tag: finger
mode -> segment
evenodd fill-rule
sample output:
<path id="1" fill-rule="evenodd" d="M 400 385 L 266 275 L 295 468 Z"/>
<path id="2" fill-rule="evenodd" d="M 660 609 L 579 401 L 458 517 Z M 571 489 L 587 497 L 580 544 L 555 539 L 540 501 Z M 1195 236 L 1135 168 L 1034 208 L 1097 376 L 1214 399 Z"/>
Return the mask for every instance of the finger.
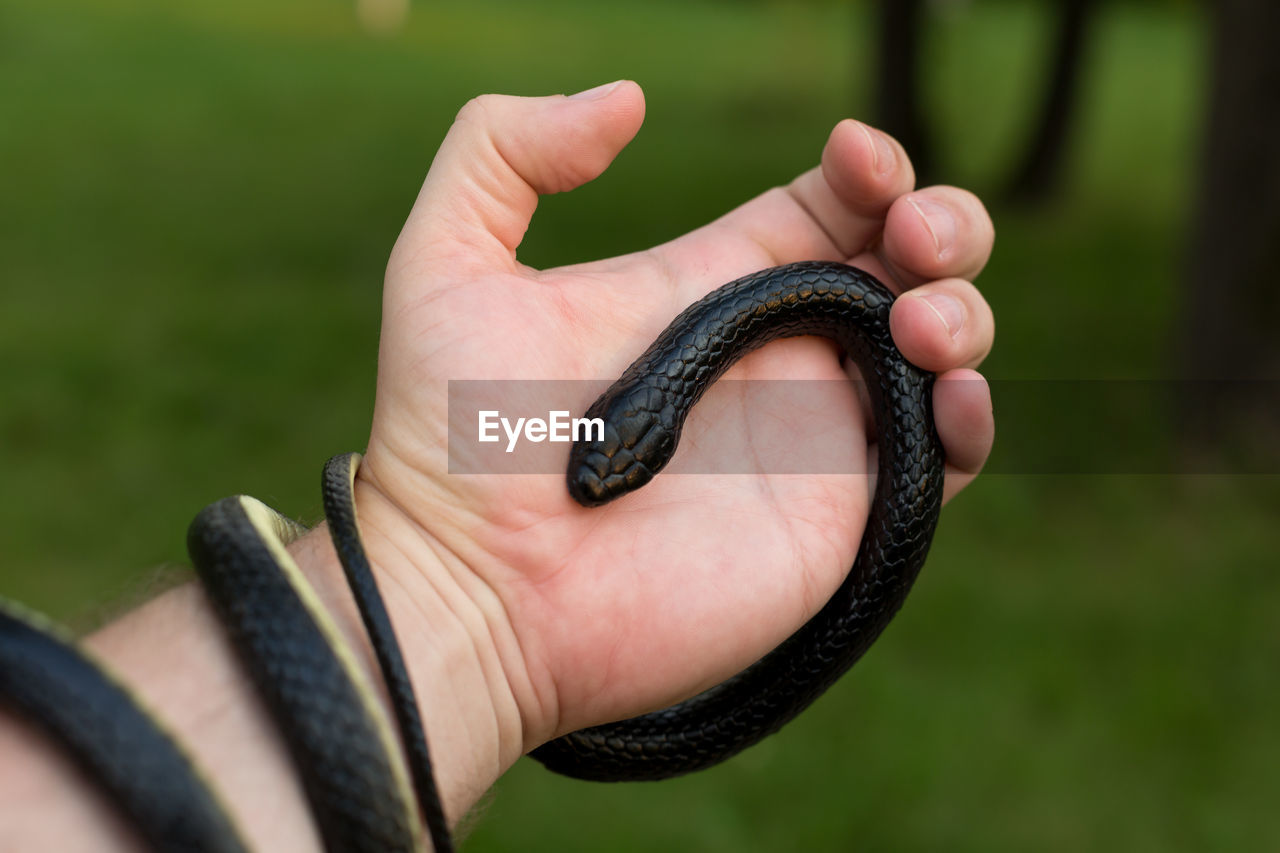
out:
<path id="1" fill-rule="evenodd" d="M 892 306 L 890 316 L 890 330 L 895 343 L 907 359 L 923 369 L 938 372 L 960 367 L 977 367 L 989 353 L 994 341 L 994 318 L 989 305 L 974 285 L 962 279 L 950 278 L 921 285 L 901 295 Z"/>
<path id="2" fill-rule="evenodd" d="M 466 263 L 514 265 L 515 252 L 526 231 L 540 195 L 570 190 L 599 176 L 639 129 L 644 113 L 643 95 L 637 83 L 621 81 L 574 95 L 530 98 L 494 95 L 479 96 L 463 107 L 440 147 L 392 255 L 392 264 L 406 264 L 443 256 Z"/>
<path id="3" fill-rule="evenodd" d="M 985 379 L 974 370 L 958 369 L 940 375 L 934 387 L 933 398 L 936 427 L 946 455 L 944 502 L 949 500 L 973 480 L 986 462 L 993 444 L 995 428 L 989 387 Z"/>
<path id="4" fill-rule="evenodd" d="M 986 264 L 993 248 L 994 228 L 989 215 L 980 200 L 970 192 L 951 186 L 935 186 L 906 194 L 893 201 L 885 217 L 883 240 L 876 253 L 899 292 L 942 278 L 975 279 Z"/>
<path id="5" fill-rule="evenodd" d="M 662 269 L 698 270 L 697 277 L 674 282 L 679 288 L 679 299 L 694 301 L 713 287 L 759 268 L 803 260 L 843 260 L 875 240 L 884 226 L 884 218 L 894 199 L 911 188 L 915 176 L 906 153 L 888 136 L 853 120 L 844 120 L 832 131 L 823 152 L 821 165 L 799 176 L 790 185 L 769 190 L 706 226 L 653 250 L 652 254 Z"/>
<path id="6" fill-rule="evenodd" d="M 839 258 L 846 258 L 862 250 L 877 237 L 883 228 L 886 214 L 894 200 L 913 188 L 915 177 L 909 158 L 898 142 L 887 134 L 848 118 L 834 128 L 823 151 L 820 168 L 802 174 L 787 187 L 788 192 L 829 239 Z"/>

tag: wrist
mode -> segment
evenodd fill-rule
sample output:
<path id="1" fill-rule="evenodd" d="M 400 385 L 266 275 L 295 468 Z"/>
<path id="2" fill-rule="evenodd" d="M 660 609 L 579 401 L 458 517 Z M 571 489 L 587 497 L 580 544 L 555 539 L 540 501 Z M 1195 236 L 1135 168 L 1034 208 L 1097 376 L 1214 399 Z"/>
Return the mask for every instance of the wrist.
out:
<path id="1" fill-rule="evenodd" d="M 524 752 L 524 725 L 509 671 L 519 668 L 513 659 L 511 633 L 498 599 L 467 567 L 421 528 L 362 469 L 354 487 L 360 533 L 400 646 L 418 702 L 440 797 L 450 823 L 455 823 Z M 295 554 L 321 591 L 320 595 L 375 684 L 389 714 L 389 699 L 369 641 L 326 530 L 317 530 L 297 542 Z"/>

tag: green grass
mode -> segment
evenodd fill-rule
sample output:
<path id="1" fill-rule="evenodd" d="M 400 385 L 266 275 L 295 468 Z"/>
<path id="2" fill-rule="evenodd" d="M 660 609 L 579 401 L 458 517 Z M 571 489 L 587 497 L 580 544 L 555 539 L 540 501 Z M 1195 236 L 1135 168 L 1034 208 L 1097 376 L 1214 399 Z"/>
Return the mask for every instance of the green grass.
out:
<path id="1" fill-rule="evenodd" d="M 409 29 L 390 39 L 360 33 L 346 3 L 17 0 L 0 9 L 0 467 L 1 593 L 81 625 L 143 593 L 160 566 L 184 563 L 184 527 L 203 503 L 242 490 L 303 518 L 318 515 L 318 467 L 329 454 L 362 446 L 371 408 L 381 268 L 436 145 L 460 104 L 479 91 L 568 92 L 623 76 L 640 80 L 650 101 L 646 128 L 603 179 L 545 203 L 521 253 L 537 266 L 615 254 L 674 236 L 813 163 L 828 128 L 842 115 L 866 110 L 870 44 L 865 8 L 826 3 L 436 1 L 416 5 Z M 988 476 L 947 511 L 935 553 L 910 606 L 856 672 L 783 733 L 715 771 L 658 785 L 592 786 L 560 779 L 524 762 L 497 786 L 465 850 L 1256 850 L 1280 847 L 1280 735 L 1277 730 L 1280 593 L 1272 552 L 1280 494 L 1276 477 L 1002 476 Z M 1095 44 L 1066 195 L 1049 211 L 996 208 L 997 251 L 982 281 L 1000 328 L 988 371 L 1006 380 L 1167 376 L 1203 81 L 1199 21 L 1184 4 L 1109 5 Z M 981 190 L 997 186 L 1033 90 L 1040 21 L 1031 4 L 981 3 L 933 28 L 928 63 L 931 116 L 945 144 L 945 177 Z"/>

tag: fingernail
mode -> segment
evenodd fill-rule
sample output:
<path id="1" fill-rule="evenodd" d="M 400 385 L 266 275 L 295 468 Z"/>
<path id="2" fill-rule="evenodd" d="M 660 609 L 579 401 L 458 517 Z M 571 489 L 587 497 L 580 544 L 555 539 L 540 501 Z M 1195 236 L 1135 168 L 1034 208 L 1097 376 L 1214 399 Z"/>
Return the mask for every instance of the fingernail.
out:
<path id="1" fill-rule="evenodd" d="M 923 197 L 908 197 L 908 202 L 921 218 L 932 237 L 937 257 L 941 257 L 954 241 L 957 226 L 954 216 L 948 207 Z"/>
<path id="2" fill-rule="evenodd" d="M 622 81 L 620 80 L 598 86 L 573 94 L 566 96 L 571 99 L 584 100 L 595 100 L 603 98 L 609 95 Z"/>
<path id="3" fill-rule="evenodd" d="M 940 293 L 935 293 L 922 296 L 923 301 L 933 310 L 952 338 L 957 336 L 964 324 L 964 309 L 962 304 L 956 299 L 948 295 Z"/>
<path id="4" fill-rule="evenodd" d="M 885 135 L 860 122 L 854 121 L 866 139 L 872 151 L 873 157 L 872 168 L 876 175 L 886 175 L 891 171 L 896 162 L 896 153 L 893 146 Z"/>

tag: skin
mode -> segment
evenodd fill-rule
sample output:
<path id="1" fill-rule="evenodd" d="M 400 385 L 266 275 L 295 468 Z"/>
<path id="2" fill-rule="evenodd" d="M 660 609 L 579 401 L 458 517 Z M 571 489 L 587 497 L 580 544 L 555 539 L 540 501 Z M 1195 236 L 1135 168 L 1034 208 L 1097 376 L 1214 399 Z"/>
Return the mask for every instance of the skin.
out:
<path id="1" fill-rule="evenodd" d="M 673 242 L 626 256 L 542 272 L 522 265 L 515 254 L 541 194 L 568 191 L 600 174 L 640 128 L 645 104 L 638 85 L 624 81 L 570 97 L 520 98 L 487 95 L 466 104 L 439 150 L 387 266 L 376 410 L 355 493 L 363 536 L 415 681 L 447 813 L 456 821 L 521 754 L 562 733 L 670 704 L 724 679 L 776 645 L 822 606 L 851 564 L 866 519 L 875 456 L 866 414 L 850 383 L 833 383 L 825 413 L 777 412 L 764 427 L 734 411 L 733 391 L 716 406 L 696 408 L 685 430 L 730 430 L 758 446 L 818 428 L 852 450 L 842 474 L 667 477 L 608 507 L 586 511 L 567 497 L 562 476 L 482 477 L 447 473 L 447 379 L 594 379 L 617 376 L 681 309 L 720 284 L 762 267 L 804 259 L 844 260 L 866 268 L 901 293 L 891 318 L 894 339 L 910 361 L 940 374 L 933 402 L 947 458 L 946 497 L 952 497 L 975 477 L 990 449 L 994 429 L 986 384 L 975 370 L 993 344 L 992 312 L 972 283 L 990 255 L 994 230 L 977 198 L 951 186 L 916 190 L 909 159 L 894 139 L 850 119 L 835 126 L 818 166 Z M 165 594 L 90 637 L 87 644 L 131 685 L 189 748 L 257 849 L 313 851 L 320 846 L 281 741 L 236 665 L 199 589 L 190 584 Z M 0 716 L 0 849 L 116 850 L 135 846 L 129 831 L 40 736 L 16 719 Z M 736 364 L 726 379 L 837 379 L 850 371 L 829 342 L 802 337 L 773 343 Z M 319 529 L 291 549 L 373 677 L 372 657 L 325 532 Z"/>

